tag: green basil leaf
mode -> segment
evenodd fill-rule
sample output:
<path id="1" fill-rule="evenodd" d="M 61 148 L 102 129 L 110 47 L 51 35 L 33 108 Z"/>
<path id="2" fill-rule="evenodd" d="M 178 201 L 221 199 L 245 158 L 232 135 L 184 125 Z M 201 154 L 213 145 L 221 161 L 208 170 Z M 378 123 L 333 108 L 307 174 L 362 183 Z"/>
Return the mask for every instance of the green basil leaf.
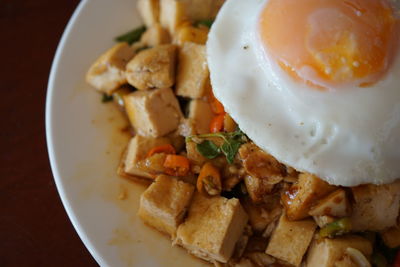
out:
<path id="1" fill-rule="evenodd" d="M 121 35 L 115 38 L 116 41 L 119 42 L 126 42 L 130 45 L 134 43 L 135 42 L 139 41 L 142 35 L 146 30 L 146 27 L 144 26 L 140 26 L 140 27 Z"/>
<path id="2" fill-rule="evenodd" d="M 203 156 L 208 159 L 213 159 L 217 157 L 220 153 L 220 149 L 211 141 L 210 140 L 206 140 L 201 143 L 196 145 L 196 148 L 199 153 Z"/>
<path id="3" fill-rule="evenodd" d="M 248 142 L 247 136 L 238 128 L 235 132 L 223 133 L 224 132 L 217 133 L 213 133 L 198 135 L 190 136 L 186 138 L 187 143 L 188 142 L 195 139 L 203 139 L 207 138 L 216 137 L 223 139 L 224 143 L 219 149 L 213 142 L 206 140 L 199 144 L 197 148 L 200 154 L 201 154 L 207 158 L 211 159 L 216 157 L 221 151 L 225 155 L 227 160 L 229 164 L 233 164 L 234 159 L 239 149 L 242 144 Z M 214 146 L 211 149 L 210 146 Z M 218 151 L 218 154 L 215 152 Z M 212 145 L 209 144 L 212 143 Z"/>
<path id="4" fill-rule="evenodd" d="M 236 141 L 232 139 L 229 139 L 228 142 L 224 142 L 222 146 L 221 147 L 221 151 L 224 153 L 229 164 L 233 164 L 235 157 L 241 145 L 241 143 Z"/>

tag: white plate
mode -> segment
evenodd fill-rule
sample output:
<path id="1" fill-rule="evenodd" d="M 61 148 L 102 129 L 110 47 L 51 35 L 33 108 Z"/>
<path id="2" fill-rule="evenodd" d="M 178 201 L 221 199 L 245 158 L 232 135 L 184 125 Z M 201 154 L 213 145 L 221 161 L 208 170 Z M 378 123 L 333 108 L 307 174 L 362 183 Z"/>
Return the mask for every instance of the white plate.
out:
<path id="1" fill-rule="evenodd" d="M 136 0 L 87 0 L 81 2 L 71 19 L 63 35 L 55 56 L 49 80 L 46 108 L 46 131 L 49 154 L 54 177 L 60 195 L 65 208 L 77 232 L 88 249 L 101 266 L 202 266 L 206 264 L 188 255 L 182 248 L 172 247 L 168 238 L 145 226 L 136 216 L 140 194 L 144 187 L 125 181 L 115 174 L 121 152 L 129 139 L 121 130 L 126 124 L 112 104 L 101 104 L 101 95 L 84 83 L 84 76 L 89 66 L 100 54 L 113 45 L 113 38 L 117 35 L 125 32 L 141 24 L 136 11 Z M 127 196 L 125 200 L 118 199 L 123 195 Z"/>

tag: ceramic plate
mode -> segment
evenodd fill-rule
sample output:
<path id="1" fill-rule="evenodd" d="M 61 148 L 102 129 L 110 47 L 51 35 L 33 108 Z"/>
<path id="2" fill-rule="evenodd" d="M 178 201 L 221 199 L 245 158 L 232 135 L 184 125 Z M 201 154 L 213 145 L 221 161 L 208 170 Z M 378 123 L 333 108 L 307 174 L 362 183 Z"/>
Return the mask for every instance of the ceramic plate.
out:
<path id="1" fill-rule="evenodd" d="M 123 130 L 127 123 L 112 104 L 102 104 L 101 95 L 84 83 L 84 75 L 91 64 L 100 54 L 113 45 L 115 36 L 130 30 L 141 24 L 136 9 L 136 0 L 87 0 L 81 2 L 72 17 L 63 35 L 55 56 L 49 80 L 46 108 L 46 131 L 49 154 L 55 181 L 64 206 L 76 230 L 89 251 L 101 266 L 201 266 L 206 264 L 188 255 L 183 249 L 171 246 L 171 240 L 146 226 L 136 216 L 140 195 L 144 187 L 124 180 L 115 174 L 121 153 L 130 138 Z"/>

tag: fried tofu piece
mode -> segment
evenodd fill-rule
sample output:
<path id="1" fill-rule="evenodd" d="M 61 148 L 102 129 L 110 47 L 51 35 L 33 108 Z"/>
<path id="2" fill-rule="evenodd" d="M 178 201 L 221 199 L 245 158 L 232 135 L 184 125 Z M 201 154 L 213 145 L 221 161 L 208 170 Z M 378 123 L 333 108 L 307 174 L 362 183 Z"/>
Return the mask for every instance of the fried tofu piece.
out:
<path id="1" fill-rule="evenodd" d="M 387 246 L 391 248 L 395 248 L 400 246 L 400 222 L 396 227 L 392 227 L 388 229 L 381 233 L 381 236 L 386 246 Z"/>
<path id="2" fill-rule="evenodd" d="M 126 67 L 126 76 L 128 83 L 140 90 L 145 90 L 157 88 L 168 88 L 173 86 L 175 82 L 176 52 L 178 48 L 174 45 L 162 45 L 151 48 L 142 51 L 129 62 Z"/>
<path id="3" fill-rule="evenodd" d="M 278 201 L 273 207 L 265 205 L 257 205 L 253 204 L 249 198 L 243 198 L 242 204 L 247 213 L 249 217 L 249 223 L 254 231 L 257 233 L 262 233 L 268 225 L 276 220 L 280 217 L 281 213 L 281 207 L 279 203 L 279 198 L 277 198 Z"/>
<path id="4" fill-rule="evenodd" d="M 299 177 L 298 183 L 292 185 L 289 190 L 285 192 L 282 196 L 282 201 L 286 209 L 287 215 L 290 220 L 300 220 L 305 218 L 309 216 L 308 213 L 312 205 L 313 205 L 320 199 L 338 188 L 320 179 L 314 175 L 306 173 L 301 173 Z"/>
<path id="5" fill-rule="evenodd" d="M 208 37 L 209 29 L 205 27 L 200 27 L 202 28 L 195 27 L 189 24 L 184 24 L 178 28 L 173 40 L 174 43 L 181 46 L 185 42 L 190 42 L 202 45 L 205 45 L 207 41 Z"/>
<path id="6" fill-rule="evenodd" d="M 147 172 L 143 171 L 138 165 L 138 163 L 146 158 L 148 152 L 153 148 L 157 146 L 163 145 L 170 144 L 170 140 L 167 138 L 157 138 L 147 137 L 136 135 L 130 141 L 127 148 L 126 155 L 124 162 L 124 169 L 125 173 L 136 176 L 148 178 L 153 179 L 152 175 Z"/>
<path id="7" fill-rule="evenodd" d="M 215 18 L 219 10 L 225 1 L 226 0 L 160 0 L 161 13 L 160 14 L 160 21 L 162 25 L 168 29 L 173 34 L 182 23 L 189 22 L 194 22 L 204 20 L 211 20 Z"/>
<path id="8" fill-rule="evenodd" d="M 306 265 L 308 267 L 332 267 L 336 266 L 335 262 L 339 261 L 345 254 L 348 248 L 353 248 L 359 250 L 365 256 L 368 258 L 371 256 L 373 249 L 371 242 L 368 240 L 359 236 L 351 235 L 347 235 L 349 236 L 338 237 L 330 239 L 331 238 L 315 239 L 310 248 L 307 256 Z"/>
<path id="9" fill-rule="evenodd" d="M 210 104 L 206 101 L 199 99 L 195 99 L 190 102 L 189 107 L 189 120 L 193 128 L 192 133 L 193 134 L 205 134 L 210 132 L 210 123 L 213 117 L 214 117 L 214 113 L 212 112 Z"/>
<path id="10" fill-rule="evenodd" d="M 105 93 L 109 95 L 115 90 L 121 86 L 127 83 L 125 72 L 126 64 L 135 56 L 135 51 L 126 43 L 118 43 L 108 50 L 97 59 L 92 65 L 88 71 L 86 75 L 86 81 L 92 86 L 98 90 Z"/>
<path id="11" fill-rule="evenodd" d="M 271 184 L 267 182 L 267 180 L 248 175 L 244 177 L 244 179 L 245 185 L 248 193 L 253 203 L 259 203 L 263 202 L 264 196 L 271 193 L 274 187 L 274 184 Z"/>
<path id="12" fill-rule="evenodd" d="M 351 212 L 350 204 L 346 194 L 345 190 L 341 189 L 338 189 L 324 198 L 319 201 L 318 200 L 318 204 L 312 207 L 309 213 L 312 216 L 327 216 L 340 217 L 338 218 L 349 216 Z"/>
<path id="13" fill-rule="evenodd" d="M 270 155 L 266 153 L 253 143 L 248 143 L 241 146 L 239 150 L 239 154 L 243 162 L 243 165 L 248 174 L 255 178 L 261 179 L 264 183 L 273 185 L 278 183 L 283 180 L 286 171 L 286 167 L 282 164 L 278 162 L 275 158 Z"/>
<path id="14" fill-rule="evenodd" d="M 159 22 L 160 12 L 160 0 L 138 0 L 137 3 L 137 8 L 143 20 L 144 24 L 148 27 L 150 27 Z"/>
<path id="15" fill-rule="evenodd" d="M 242 207 L 238 199 L 228 199 L 221 197 L 214 197 L 210 198 L 196 192 L 193 199 L 187 218 L 178 228 L 175 243 L 184 247 L 192 254 L 207 261 L 216 261 L 226 263 L 231 257 L 235 249 L 235 245 L 241 237 L 248 220 L 248 216 Z"/>
<path id="16" fill-rule="evenodd" d="M 160 24 L 156 23 L 155 24 L 148 28 L 144 34 L 142 36 L 140 42 L 144 44 L 149 47 L 153 47 L 164 44 L 168 44 L 171 42 L 171 38 L 169 32 L 165 29 L 164 29 Z"/>
<path id="17" fill-rule="evenodd" d="M 158 89 L 146 91 L 137 91 L 123 97 L 127 114 L 131 123 L 134 128 L 140 135 L 154 137 L 161 137 L 176 130 L 183 116 L 178 102 L 171 88 L 164 88 L 162 89 Z"/>
<path id="18" fill-rule="evenodd" d="M 204 45 L 200 45 L 188 42 L 185 42 L 179 50 L 177 75 L 176 86 L 176 94 L 183 97 L 193 98 L 191 99 L 201 98 L 205 96 L 209 93 L 210 88 L 209 73 L 206 56 L 206 49 Z"/>
<path id="19" fill-rule="evenodd" d="M 354 231 L 363 231 L 367 230 L 374 231 L 381 231 L 391 227 L 396 226 L 400 207 L 400 180 L 393 183 L 385 185 L 364 185 L 352 188 L 354 200 L 352 216 L 351 217 L 352 227 Z"/>
<path id="20" fill-rule="evenodd" d="M 313 237 L 315 230 L 317 226 L 313 220 L 291 221 L 288 220 L 285 214 L 282 214 L 277 226 L 274 231 L 272 235 L 269 243 L 266 250 L 266 253 L 274 257 L 284 261 L 295 266 L 300 266 L 302 259 L 308 248 Z"/>
<path id="21" fill-rule="evenodd" d="M 145 223 L 155 228 L 159 231 L 168 234 L 172 237 L 174 237 L 179 225 L 183 222 L 184 217 L 189 207 L 195 187 L 192 185 L 165 175 L 159 175 L 141 196 L 140 201 L 140 205 L 138 215 Z"/>

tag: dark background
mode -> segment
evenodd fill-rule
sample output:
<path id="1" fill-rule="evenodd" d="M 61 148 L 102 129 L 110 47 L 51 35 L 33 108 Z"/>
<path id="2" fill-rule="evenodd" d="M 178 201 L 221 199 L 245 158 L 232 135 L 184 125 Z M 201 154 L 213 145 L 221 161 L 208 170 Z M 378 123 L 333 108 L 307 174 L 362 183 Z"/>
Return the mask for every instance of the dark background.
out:
<path id="1" fill-rule="evenodd" d="M 68 21 L 79 1 L 75 0 L 0 0 L 0 80 L 0 113 L 1 117 L 0 140 L 0 267 L 17 266 L 98 266 L 82 243 L 69 220 L 58 195 L 50 168 L 46 146 L 45 133 L 45 101 L 48 77 L 51 65 L 59 40 Z"/>

